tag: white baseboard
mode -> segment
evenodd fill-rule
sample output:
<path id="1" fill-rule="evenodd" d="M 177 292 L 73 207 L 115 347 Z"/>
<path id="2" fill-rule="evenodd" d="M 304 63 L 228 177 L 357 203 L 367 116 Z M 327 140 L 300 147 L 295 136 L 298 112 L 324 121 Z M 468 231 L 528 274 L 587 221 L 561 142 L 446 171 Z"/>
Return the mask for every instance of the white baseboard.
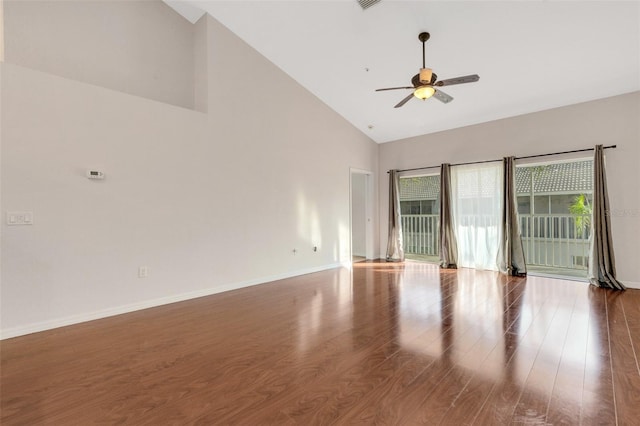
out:
<path id="1" fill-rule="evenodd" d="M 336 268 L 344 267 L 350 270 L 352 266 L 351 262 L 341 262 L 332 264 L 274 275 L 205 289 L 159 298 L 144 301 L 96 311 L 31 324 L 0 331 L 0 340 L 2 340 L 80 323 L 150 308 L 183 301 L 261 284 Z M 622 281 L 626 287 L 632 289 L 640 289 L 640 282 Z"/>
<path id="2" fill-rule="evenodd" d="M 0 331 L 0 340 L 11 338 L 94 320 L 127 313 L 140 310 L 183 301 L 261 284 L 336 268 L 344 267 L 351 268 L 351 262 L 342 262 L 269 276 L 240 282 L 223 285 L 191 292 L 168 296 L 86 313 L 45 321 L 7 329 Z"/>

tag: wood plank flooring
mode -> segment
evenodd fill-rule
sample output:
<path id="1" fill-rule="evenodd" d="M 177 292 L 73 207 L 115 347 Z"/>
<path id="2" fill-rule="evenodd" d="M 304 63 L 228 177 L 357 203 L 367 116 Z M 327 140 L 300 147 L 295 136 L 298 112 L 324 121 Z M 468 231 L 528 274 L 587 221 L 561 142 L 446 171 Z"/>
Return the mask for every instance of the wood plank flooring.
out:
<path id="1" fill-rule="evenodd" d="M 640 290 L 613 293 L 578 282 L 536 277 L 518 278 L 477 270 L 440 270 L 437 266 L 419 263 L 358 262 L 352 270 L 337 269 L 1 341 L 0 424 L 5 425 L 167 424 L 310 425 L 340 424 L 427 425 L 640 425 Z"/>

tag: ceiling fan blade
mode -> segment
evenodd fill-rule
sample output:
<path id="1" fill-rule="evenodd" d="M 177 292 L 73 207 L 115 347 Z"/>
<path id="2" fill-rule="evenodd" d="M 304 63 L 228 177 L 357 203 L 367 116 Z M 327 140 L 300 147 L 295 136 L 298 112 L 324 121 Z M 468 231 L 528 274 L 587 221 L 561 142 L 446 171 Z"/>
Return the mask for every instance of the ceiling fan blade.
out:
<path id="1" fill-rule="evenodd" d="M 397 87 L 387 88 L 377 89 L 375 90 L 376 92 L 381 91 L 395 90 L 406 89 L 414 89 L 414 87 L 408 86 L 404 87 Z"/>
<path id="2" fill-rule="evenodd" d="M 435 90 L 435 92 L 433 95 L 433 97 L 446 104 L 447 103 L 451 102 L 454 98 L 440 90 Z"/>
<path id="3" fill-rule="evenodd" d="M 415 95 L 412 93 L 409 95 L 398 103 L 398 104 L 394 106 L 394 108 L 398 108 L 401 107 L 411 99 Z"/>
<path id="4" fill-rule="evenodd" d="M 476 74 L 472 75 L 468 75 L 439 81 L 434 84 L 434 85 L 439 87 L 444 86 L 474 82 L 478 81 L 480 77 Z"/>

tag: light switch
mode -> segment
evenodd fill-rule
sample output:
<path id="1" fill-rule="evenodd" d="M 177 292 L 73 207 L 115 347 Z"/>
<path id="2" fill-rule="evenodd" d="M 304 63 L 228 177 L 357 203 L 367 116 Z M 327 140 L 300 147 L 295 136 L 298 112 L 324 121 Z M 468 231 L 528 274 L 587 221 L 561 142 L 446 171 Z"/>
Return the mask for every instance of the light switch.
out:
<path id="1" fill-rule="evenodd" d="M 12 212 L 6 211 L 6 223 L 11 226 L 24 225 L 33 225 L 33 212 L 24 211 L 18 212 Z"/>

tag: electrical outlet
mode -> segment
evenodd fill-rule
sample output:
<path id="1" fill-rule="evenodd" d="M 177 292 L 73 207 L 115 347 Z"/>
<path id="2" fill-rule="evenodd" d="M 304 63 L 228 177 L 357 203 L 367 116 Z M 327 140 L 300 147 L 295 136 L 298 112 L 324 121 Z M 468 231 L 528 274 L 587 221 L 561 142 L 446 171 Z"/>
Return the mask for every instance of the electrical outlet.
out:
<path id="1" fill-rule="evenodd" d="M 318 251 L 318 247 L 316 246 L 314 246 L 313 249 L 314 252 L 317 252 Z"/>
<path id="2" fill-rule="evenodd" d="M 149 274 L 149 268 L 146 266 L 140 266 L 138 272 L 138 277 L 141 278 L 147 278 Z"/>

